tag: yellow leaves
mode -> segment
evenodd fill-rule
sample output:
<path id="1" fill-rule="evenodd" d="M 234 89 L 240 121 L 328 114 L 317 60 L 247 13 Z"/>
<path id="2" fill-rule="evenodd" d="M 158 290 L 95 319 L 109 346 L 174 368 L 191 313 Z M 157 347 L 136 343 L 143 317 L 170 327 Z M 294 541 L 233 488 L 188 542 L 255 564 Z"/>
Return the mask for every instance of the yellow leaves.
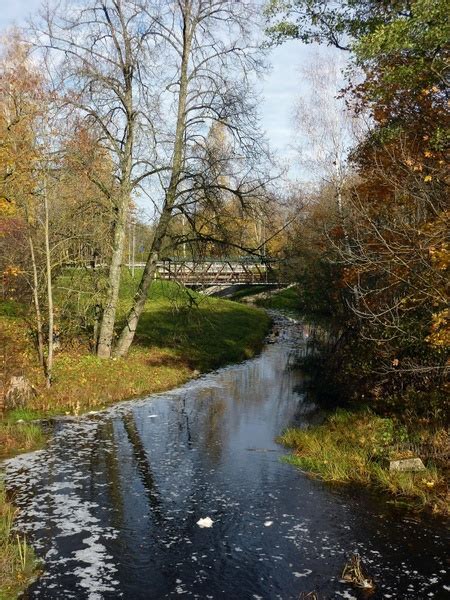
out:
<path id="1" fill-rule="evenodd" d="M 434 267 L 440 271 L 446 271 L 450 266 L 450 242 L 444 242 L 437 246 L 433 246 L 429 248 L 429 254 Z"/>
<path id="2" fill-rule="evenodd" d="M 437 86 L 433 86 L 430 88 L 425 88 L 421 90 L 421 94 L 424 96 L 427 96 L 431 94 L 432 93 L 439 93 L 439 89 Z"/>
<path id="3" fill-rule="evenodd" d="M 424 177 L 424 182 L 431 182 L 432 180 L 432 176 L 430 175 L 428 175 Z"/>
<path id="4" fill-rule="evenodd" d="M 5 198 L 4 197 L 0 197 L 0 216 L 5 217 L 13 216 L 14 215 L 16 211 L 16 207 L 14 203 L 9 201 Z"/>
<path id="5" fill-rule="evenodd" d="M 432 319 L 431 332 L 429 336 L 427 336 L 426 341 L 435 347 L 443 348 L 450 347 L 450 309 L 446 309 L 432 315 Z"/>

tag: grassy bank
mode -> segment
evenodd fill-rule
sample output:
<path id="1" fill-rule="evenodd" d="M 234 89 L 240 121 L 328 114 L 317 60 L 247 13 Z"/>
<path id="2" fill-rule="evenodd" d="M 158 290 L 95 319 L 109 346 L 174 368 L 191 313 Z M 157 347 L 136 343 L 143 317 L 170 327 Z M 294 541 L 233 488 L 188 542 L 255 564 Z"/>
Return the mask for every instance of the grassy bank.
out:
<path id="1" fill-rule="evenodd" d="M 299 311 L 300 300 L 297 286 L 293 286 L 271 293 L 269 293 L 265 296 L 260 297 L 255 300 L 256 305 L 269 309 L 295 311 Z"/>
<path id="2" fill-rule="evenodd" d="M 77 339 L 65 343 L 55 356 L 54 379 L 51 389 L 46 389 L 42 373 L 37 363 L 36 352 L 29 333 L 26 307 L 7 303 L 0 304 L 0 345 L 3 349 L 4 381 L 13 375 L 25 375 L 35 387 L 36 394 L 26 409 L 11 411 L 0 416 L 0 458 L 19 452 L 32 450 L 44 444 L 45 436 L 41 428 L 32 421 L 57 414 L 79 414 L 129 398 L 166 390 L 179 385 L 198 373 L 250 357 L 258 351 L 269 328 L 270 321 L 264 311 L 225 300 L 206 297 L 183 290 L 174 284 L 156 283 L 153 287 L 138 329 L 135 343 L 127 357 L 107 361 L 101 360 L 89 352 L 87 340 Z M 22 558 L 23 546 L 10 532 L 13 509 L 6 499 L 3 486 L 0 481 L 0 600 L 16 597 L 17 590 L 27 582 L 34 567 L 31 549 L 26 549 L 25 564 Z M 132 279 L 126 272 L 123 277 L 119 311 L 119 321 L 124 318 L 133 296 L 138 278 Z"/>
<path id="3" fill-rule="evenodd" d="M 368 409 L 355 412 L 339 410 L 327 419 L 324 424 L 306 429 L 288 429 L 279 440 L 294 451 L 289 460 L 294 464 L 328 482 L 353 483 L 372 486 L 418 508 L 430 508 L 434 513 L 449 514 L 449 498 L 445 475 L 445 464 L 440 464 L 439 457 L 444 455 L 447 448 L 448 438 L 445 430 L 436 430 L 432 434 L 425 429 L 416 431 L 414 435 L 407 432 L 405 428 L 390 418 L 384 418 L 376 415 Z M 424 459 L 426 470 L 417 473 L 389 471 L 389 460 L 412 457 L 418 454 Z"/>
<path id="4" fill-rule="evenodd" d="M 27 544 L 26 539 L 20 537 L 12 531 L 12 524 L 14 519 L 15 511 L 14 507 L 7 501 L 3 482 L 0 478 L 0 600 L 12 600 L 17 598 L 19 592 L 27 586 L 35 577 L 39 566 L 33 551 Z"/>
<path id="5" fill-rule="evenodd" d="M 41 371 L 36 360 L 36 353 L 30 338 L 23 307 L 9 307 L 0 314 L 0 340 L 5 352 L 5 381 L 13 374 L 24 374 L 37 390 L 26 410 L 5 413 L 0 421 L 0 457 L 19 451 L 28 450 L 40 442 L 40 428 L 26 423 L 42 417 L 57 414 L 76 414 L 104 407 L 120 400 L 169 389 L 181 384 L 197 373 L 250 357 L 259 350 L 269 326 L 269 319 L 263 311 L 226 300 L 205 297 L 193 292 L 188 293 L 175 285 L 161 282 L 154 285 L 144 313 L 140 321 L 135 343 L 127 357 L 107 361 L 99 359 L 90 352 L 83 340 L 75 340 L 58 351 L 55 357 L 52 389 L 46 389 Z M 127 276 L 123 278 L 119 314 L 119 320 L 125 315 L 135 289 L 136 281 Z"/>

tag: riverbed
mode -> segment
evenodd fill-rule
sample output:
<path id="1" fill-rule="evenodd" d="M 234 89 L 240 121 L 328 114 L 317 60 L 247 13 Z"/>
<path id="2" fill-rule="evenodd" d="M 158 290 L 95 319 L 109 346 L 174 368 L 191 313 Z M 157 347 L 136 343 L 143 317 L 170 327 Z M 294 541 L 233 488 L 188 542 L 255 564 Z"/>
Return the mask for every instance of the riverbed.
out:
<path id="1" fill-rule="evenodd" d="M 119 404 L 113 408 L 78 419 L 57 421 L 52 439 L 44 450 L 10 459 L 6 464 L 7 487 L 20 510 L 17 529 L 25 533 L 43 561 L 43 574 L 23 596 L 28 599 L 146 600 L 181 596 L 206 599 L 297 599 L 304 593 L 315 591 L 320 599 L 359 598 L 415 600 L 450 597 L 449 566 L 445 559 L 449 538 L 441 521 L 415 516 L 380 497 L 343 487 L 332 487 L 307 476 L 282 459 L 286 452 L 275 439 L 289 424 L 306 425 L 317 417 L 317 410 L 304 391 L 302 373 L 295 367 L 298 355 L 307 351 L 308 329 L 296 320 L 277 316 L 275 329 L 259 357 L 200 377 L 173 391 Z M 338 581 L 347 557 L 358 551 L 377 586 L 371 596 Z M 211 518 L 212 527 L 199 527 L 199 518 Z"/>

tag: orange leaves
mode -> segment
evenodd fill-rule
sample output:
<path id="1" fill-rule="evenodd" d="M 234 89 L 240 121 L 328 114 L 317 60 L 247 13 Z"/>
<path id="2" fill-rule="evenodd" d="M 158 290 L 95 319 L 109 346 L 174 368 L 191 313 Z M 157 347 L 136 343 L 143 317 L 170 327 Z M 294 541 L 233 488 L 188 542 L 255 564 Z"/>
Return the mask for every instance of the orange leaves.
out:
<path id="1" fill-rule="evenodd" d="M 8 266 L 2 273 L 3 277 L 17 277 L 25 272 L 20 267 L 16 266 Z"/>
<path id="2" fill-rule="evenodd" d="M 2 142 L 0 149 L 0 196 L 4 197 L 0 204 L 0 216 L 9 216 L 14 213 L 17 207 L 22 208 L 27 204 L 31 203 L 36 186 L 34 171 L 38 156 L 38 150 L 36 140 L 36 122 L 43 109 L 42 102 L 42 79 L 35 71 L 29 58 L 29 48 L 14 32 L 4 47 L 3 54 L 0 58 L 0 79 L 2 83 L 0 90 L 0 138 Z"/>
<path id="3" fill-rule="evenodd" d="M 355 268 L 349 268 L 347 267 L 342 270 L 342 274 L 341 279 L 343 283 L 347 285 L 351 285 L 355 284 L 358 280 L 358 270 Z"/>

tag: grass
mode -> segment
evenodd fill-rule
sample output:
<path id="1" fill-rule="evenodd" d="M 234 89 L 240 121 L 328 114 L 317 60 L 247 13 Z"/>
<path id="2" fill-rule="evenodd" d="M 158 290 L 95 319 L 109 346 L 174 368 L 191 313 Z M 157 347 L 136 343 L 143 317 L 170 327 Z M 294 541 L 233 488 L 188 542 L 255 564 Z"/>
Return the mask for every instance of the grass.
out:
<path id="1" fill-rule="evenodd" d="M 300 305 L 300 299 L 297 286 L 293 286 L 281 290 L 262 298 L 257 298 L 255 302 L 257 305 L 266 308 L 280 310 L 299 311 Z"/>
<path id="2" fill-rule="evenodd" d="M 378 416 L 366 409 L 358 412 L 339 410 L 329 417 L 324 424 L 306 429 L 288 429 L 280 438 L 281 443 L 292 449 L 293 453 L 288 460 L 308 472 L 315 475 L 328 482 L 353 483 L 368 485 L 388 493 L 399 499 L 405 499 L 418 508 L 431 508 L 434 513 L 449 514 L 449 498 L 444 473 L 431 461 L 426 461 L 426 470 L 421 472 L 393 472 L 389 470 L 389 459 L 408 458 L 412 453 L 404 448 L 410 447 L 410 440 L 405 428 L 398 425 L 391 419 Z M 448 444 L 448 438 L 442 430 L 434 433 L 435 450 Z"/>
<path id="3" fill-rule="evenodd" d="M 28 422 L 43 415 L 38 412 L 32 411 L 33 417 L 26 416 L 18 418 L 9 413 L 0 421 L 0 457 L 15 453 L 27 452 L 41 447 L 45 441 L 46 437 L 41 427 L 34 423 Z"/>
<path id="4" fill-rule="evenodd" d="M 5 489 L 3 481 L 0 478 L 0 600 L 11 600 L 17 597 L 19 592 L 27 586 L 37 576 L 38 563 L 32 549 L 27 543 L 26 538 L 17 535 L 12 529 L 15 513 L 14 507 L 7 501 Z"/>
<path id="5" fill-rule="evenodd" d="M 273 290 L 273 286 L 261 284 L 261 285 L 242 286 L 229 297 L 233 300 L 236 301 L 247 298 L 251 299 L 255 295 L 262 294 L 260 293 L 271 291 Z"/>

